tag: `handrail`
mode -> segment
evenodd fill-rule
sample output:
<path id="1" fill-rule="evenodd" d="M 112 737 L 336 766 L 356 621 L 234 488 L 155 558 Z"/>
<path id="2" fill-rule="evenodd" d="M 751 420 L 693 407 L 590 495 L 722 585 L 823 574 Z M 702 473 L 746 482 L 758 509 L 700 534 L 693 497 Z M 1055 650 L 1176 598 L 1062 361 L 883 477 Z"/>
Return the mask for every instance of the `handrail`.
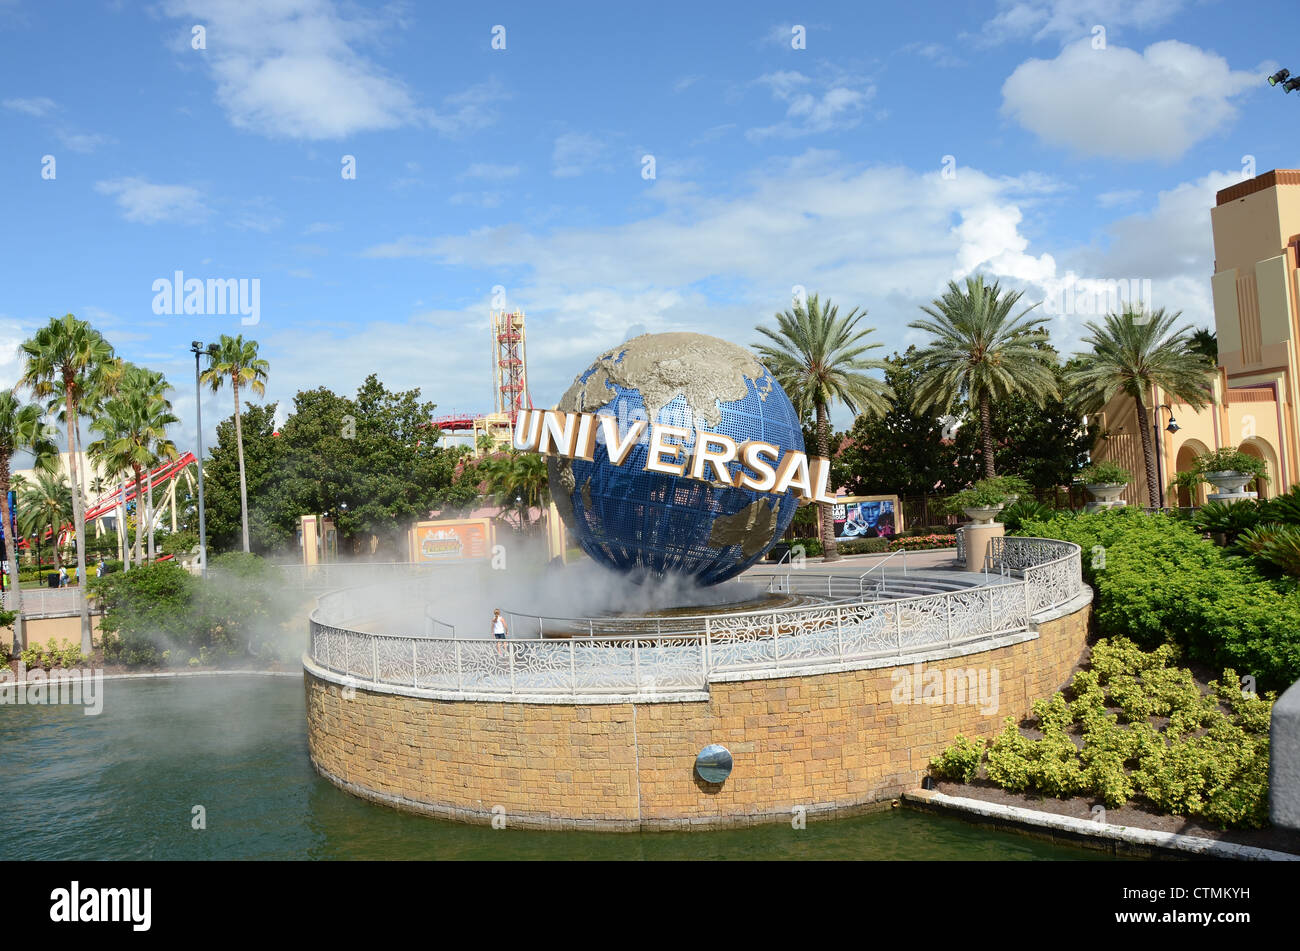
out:
<path id="1" fill-rule="evenodd" d="M 834 669 L 834 665 L 910 655 L 1027 630 L 1034 614 L 1077 598 L 1083 589 L 1080 546 L 1059 540 L 1017 538 L 1006 540 L 1014 558 L 1024 558 L 1024 580 L 901 599 L 745 613 L 706 618 L 703 632 L 632 632 L 609 637 L 581 635 L 562 640 L 494 640 L 490 638 L 424 637 L 367 633 L 346 629 L 347 616 L 324 617 L 321 610 L 336 607 L 346 616 L 350 605 L 341 598 L 322 596 L 310 618 L 312 662 L 353 682 L 493 696 L 547 694 L 584 695 L 614 694 L 642 696 L 704 690 L 713 677 L 731 672 Z"/>

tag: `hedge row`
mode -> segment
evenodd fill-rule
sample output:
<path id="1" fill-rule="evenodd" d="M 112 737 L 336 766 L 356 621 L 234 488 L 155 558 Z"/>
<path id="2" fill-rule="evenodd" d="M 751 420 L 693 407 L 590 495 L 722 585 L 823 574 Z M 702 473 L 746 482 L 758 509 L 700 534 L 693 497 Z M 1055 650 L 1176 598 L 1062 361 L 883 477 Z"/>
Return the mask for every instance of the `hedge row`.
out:
<path id="1" fill-rule="evenodd" d="M 1249 560 L 1231 554 L 1203 538 L 1186 522 L 1163 515 L 1150 515 L 1131 508 L 1087 514 L 1059 515 L 1048 520 L 1025 522 L 1020 534 L 1065 539 L 1082 546 L 1084 577 L 1096 590 L 1095 617 L 1098 629 L 1108 636 L 1127 636 L 1147 648 L 1167 642 L 1183 646 L 1189 658 L 1218 670 L 1228 667 L 1256 678 L 1260 686 L 1283 689 L 1300 677 L 1300 590 L 1285 590 L 1260 573 Z"/>

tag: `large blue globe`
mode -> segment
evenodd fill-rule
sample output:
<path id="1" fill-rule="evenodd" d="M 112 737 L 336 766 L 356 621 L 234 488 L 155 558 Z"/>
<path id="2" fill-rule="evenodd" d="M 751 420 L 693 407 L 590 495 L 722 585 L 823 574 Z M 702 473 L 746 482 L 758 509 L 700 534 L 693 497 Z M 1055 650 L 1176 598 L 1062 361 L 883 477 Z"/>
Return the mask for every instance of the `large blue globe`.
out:
<path id="1" fill-rule="evenodd" d="M 708 585 L 733 577 L 758 561 L 786 531 L 798 507 L 794 493 L 763 493 L 644 470 L 650 442 L 644 437 L 619 467 L 612 465 L 602 440 L 591 460 L 549 459 L 550 490 L 561 514 L 582 549 L 594 560 L 635 577 L 680 575 Z M 692 333 L 641 335 L 600 355 L 559 400 L 558 410 L 616 416 L 623 435 L 637 419 L 726 435 L 739 444 L 760 439 L 784 451 L 805 449 L 798 416 L 780 385 L 750 351 L 718 338 Z M 738 461 L 728 464 L 733 475 L 742 469 Z"/>

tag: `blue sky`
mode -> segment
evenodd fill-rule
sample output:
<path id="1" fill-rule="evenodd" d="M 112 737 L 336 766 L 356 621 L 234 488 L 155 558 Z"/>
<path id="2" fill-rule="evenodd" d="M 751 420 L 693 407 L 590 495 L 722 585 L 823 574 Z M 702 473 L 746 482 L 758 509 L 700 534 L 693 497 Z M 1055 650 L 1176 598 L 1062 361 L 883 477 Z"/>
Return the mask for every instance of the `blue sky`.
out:
<path id="1" fill-rule="evenodd" d="M 1263 77 L 1283 64 L 1300 73 L 1300 10 L 1284 5 L 1169 0 L 915 4 L 345 4 L 319 0 L 42 3 L 0 0 L 0 385 L 17 378 L 16 344 L 51 316 L 70 312 L 94 322 L 126 358 L 163 370 L 174 383 L 182 446 L 193 441 L 192 341 L 241 332 L 258 340 L 272 368 L 266 397 L 288 403 L 297 389 L 324 385 L 348 393 L 371 371 L 393 387 L 418 387 L 443 410 L 491 407 L 487 319 L 494 286 L 527 312 L 533 401 L 549 406 L 597 353 L 636 333 L 691 329 L 751 344 L 754 325 L 789 305 L 795 285 L 867 311 L 884 355 L 917 339 L 906 326 L 948 281 L 979 270 L 1048 303 L 1053 335 L 1068 352 L 1089 316 L 1049 307 L 1079 281 L 1149 280 L 1151 301 L 1209 325 L 1213 193 L 1255 170 L 1300 166 L 1300 97 L 1267 86 Z M 180 270 L 187 278 L 259 280 L 259 323 L 245 327 L 235 315 L 155 315 L 153 282 Z M 231 410 L 227 393 L 205 400 L 208 427 Z M 343 156 L 355 157 L 356 179 L 342 177 Z M 504 27 L 505 49 L 491 48 L 496 25 Z"/>

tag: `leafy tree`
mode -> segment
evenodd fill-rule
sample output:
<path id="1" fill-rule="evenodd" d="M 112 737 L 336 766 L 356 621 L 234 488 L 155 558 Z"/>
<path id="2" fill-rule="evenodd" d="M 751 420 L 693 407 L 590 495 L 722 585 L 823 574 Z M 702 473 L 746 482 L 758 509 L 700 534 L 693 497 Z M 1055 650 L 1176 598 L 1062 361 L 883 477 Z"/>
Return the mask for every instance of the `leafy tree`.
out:
<path id="1" fill-rule="evenodd" d="M 60 471 L 37 471 L 35 483 L 27 483 L 18 498 L 19 513 L 17 528 L 25 537 L 35 532 L 43 543 L 46 532 L 50 532 L 50 544 L 54 551 L 57 565 L 63 565 L 58 548 L 58 537 L 61 529 L 73 520 L 72 494 L 67 479 Z"/>
<path id="2" fill-rule="evenodd" d="M 149 559 L 153 558 L 153 515 L 151 470 L 160 457 L 174 458 L 178 452 L 166 432 L 168 426 L 178 422 L 165 395 L 168 387 L 162 374 L 128 364 L 115 394 L 105 400 L 100 409 L 101 415 L 93 421 L 90 428 L 102 437 L 86 446 L 88 455 L 100 462 L 102 468 L 112 472 L 130 470 L 135 475 L 137 523 L 135 538 L 135 564 L 143 564 L 141 526 L 147 526 L 149 537 Z"/>
<path id="3" fill-rule="evenodd" d="M 234 418 L 240 478 L 240 502 L 243 551 L 250 552 L 246 475 L 240 411 L 240 388 L 246 387 L 258 395 L 264 395 L 269 366 L 267 361 L 258 357 L 258 345 L 256 341 L 244 341 L 241 335 L 233 337 L 222 334 L 215 351 L 209 351 L 209 368 L 200 376 L 216 394 L 228 379 L 234 396 Z"/>
<path id="4" fill-rule="evenodd" d="M 882 416 L 862 415 L 857 417 L 833 463 L 832 472 L 835 485 L 844 487 L 849 494 L 884 494 L 915 495 L 932 493 L 940 483 L 951 484 L 954 477 L 954 450 L 946 444 L 944 426 L 933 414 L 916 412 L 913 407 L 915 390 L 922 371 L 916 361 L 918 350 L 910 346 L 904 355 L 895 354 L 885 361 L 885 382 L 894 394 L 887 411 Z"/>
<path id="5" fill-rule="evenodd" d="M 866 313 L 855 308 L 842 318 L 828 298 L 824 307 L 816 294 L 810 297 L 805 305 L 798 301 L 792 311 L 775 314 L 777 328 L 756 327 L 771 343 L 759 343 L 755 348 L 776 380 L 782 385 L 800 415 L 812 411 L 816 418 L 818 455 L 830 459 L 830 405 L 838 400 L 855 413 L 883 414 L 888 408 L 889 390 L 884 382 L 867 374 L 870 370 L 883 368 L 883 362 L 865 355 L 881 344 L 866 342 L 873 328 L 857 328 Z M 839 557 L 834 535 L 831 504 L 823 502 L 819 504 L 825 561 L 833 561 Z"/>
<path id="6" fill-rule="evenodd" d="M 998 471 L 1018 473 L 1035 489 L 1043 491 L 1070 484 L 1078 471 L 1086 462 L 1097 432 L 1096 425 L 1083 426 L 1081 414 L 1069 407 L 1062 396 L 1047 396 L 1041 404 L 1017 392 L 993 404 L 991 415 L 991 432 L 995 449 L 995 463 Z M 956 432 L 954 446 L 961 481 L 972 483 L 984 477 L 980 464 L 981 450 L 977 433 L 972 426 L 960 426 Z M 1055 352 L 1047 343 L 1037 345 L 1052 354 L 1052 371 L 1055 393 L 1066 393 L 1065 374 L 1075 363 L 1063 367 L 1055 363 Z"/>
<path id="7" fill-rule="evenodd" d="M 495 497 L 498 504 L 507 509 L 513 508 L 517 510 L 520 528 L 526 530 L 529 524 L 529 512 L 534 508 L 539 508 L 549 500 L 549 481 L 546 463 L 543 457 L 534 453 L 523 453 L 512 451 L 488 457 L 479 469 L 485 476 L 489 490 Z"/>
<path id="8" fill-rule="evenodd" d="M 1075 409 L 1087 413 L 1097 412 L 1120 392 L 1134 400 L 1141 439 L 1150 505 L 1158 504 L 1160 488 L 1156 469 L 1149 404 L 1153 387 L 1199 410 L 1208 403 L 1210 395 L 1210 370 L 1205 356 L 1191 347 L 1191 331 L 1173 329 L 1181 313 L 1168 313 L 1162 308 L 1153 312 L 1126 308 L 1122 314 L 1108 314 L 1101 325 L 1090 321 L 1085 325 L 1089 333 L 1083 343 L 1092 350 L 1080 355 L 1077 365 L 1065 375 Z"/>
<path id="9" fill-rule="evenodd" d="M 1048 338 L 1038 329 L 1047 319 L 1026 317 L 1030 306 L 1012 318 L 1011 314 L 1023 292 L 1002 291 L 998 282 L 986 286 L 982 275 L 967 278 L 964 289 L 951 280 L 945 293 L 930 306 L 921 308 L 930 318 L 911 322 L 909 327 L 931 333 L 932 339 L 916 356 L 924 370 L 916 388 L 916 410 L 946 413 L 965 402 L 979 419 L 985 479 L 996 475 L 992 417 L 992 404 L 1011 395 L 1021 395 L 1037 405 L 1056 393 L 1052 371 L 1052 353 L 1037 346 Z"/>
<path id="10" fill-rule="evenodd" d="M 11 486 L 11 461 L 15 452 L 31 451 L 35 460 L 34 464 L 39 472 L 53 471 L 58 448 L 46 437 L 42 421 L 42 410 L 38 405 L 22 403 L 13 389 L 0 391 L 0 520 L 5 538 L 9 587 L 12 592 L 12 607 L 15 617 L 12 628 L 14 652 L 19 652 L 26 648 L 19 576 L 17 538 L 11 537 L 15 523 L 9 502 L 9 493 Z"/>
<path id="11" fill-rule="evenodd" d="M 281 439 L 273 435 L 277 404 L 249 404 L 244 407 L 239 433 L 231 416 L 216 426 L 216 441 L 203 462 L 205 483 L 205 517 L 209 546 L 218 552 L 242 547 L 242 517 L 238 444 L 242 441 L 247 464 L 245 485 L 255 502 L 250 515 L 250 544 L 255 550 L 264 552 L 285 546 L 294 537 L 295 517 L 286 507 L 284 498 Z M 195 516 L 182 519 L 184 526 L 197 532 L 197 500 L 193 498 Z"/>
<path id="12" fill-rule="evenodd" d="M 101 376 L 112 372 L 113 351 L 107 340 L 87 322 L 79 320 L 69 313 L 60 318 L 54 318 L 19 346 L 25 359 L 21 382 L 30 387 L 36 397 L 48 399 L 56 405 L 62 401 L 68 446 L 72 493 L 73 516 L 76 538 L 78 578 L 86 578 L 85 523 L 78 471 L 77 442 L 78 405 L 98 386 Z M 92 651 L 91 630 L 88 601 L 84 597 L 81 601 L 81 651 L 88 656 Z"/>

